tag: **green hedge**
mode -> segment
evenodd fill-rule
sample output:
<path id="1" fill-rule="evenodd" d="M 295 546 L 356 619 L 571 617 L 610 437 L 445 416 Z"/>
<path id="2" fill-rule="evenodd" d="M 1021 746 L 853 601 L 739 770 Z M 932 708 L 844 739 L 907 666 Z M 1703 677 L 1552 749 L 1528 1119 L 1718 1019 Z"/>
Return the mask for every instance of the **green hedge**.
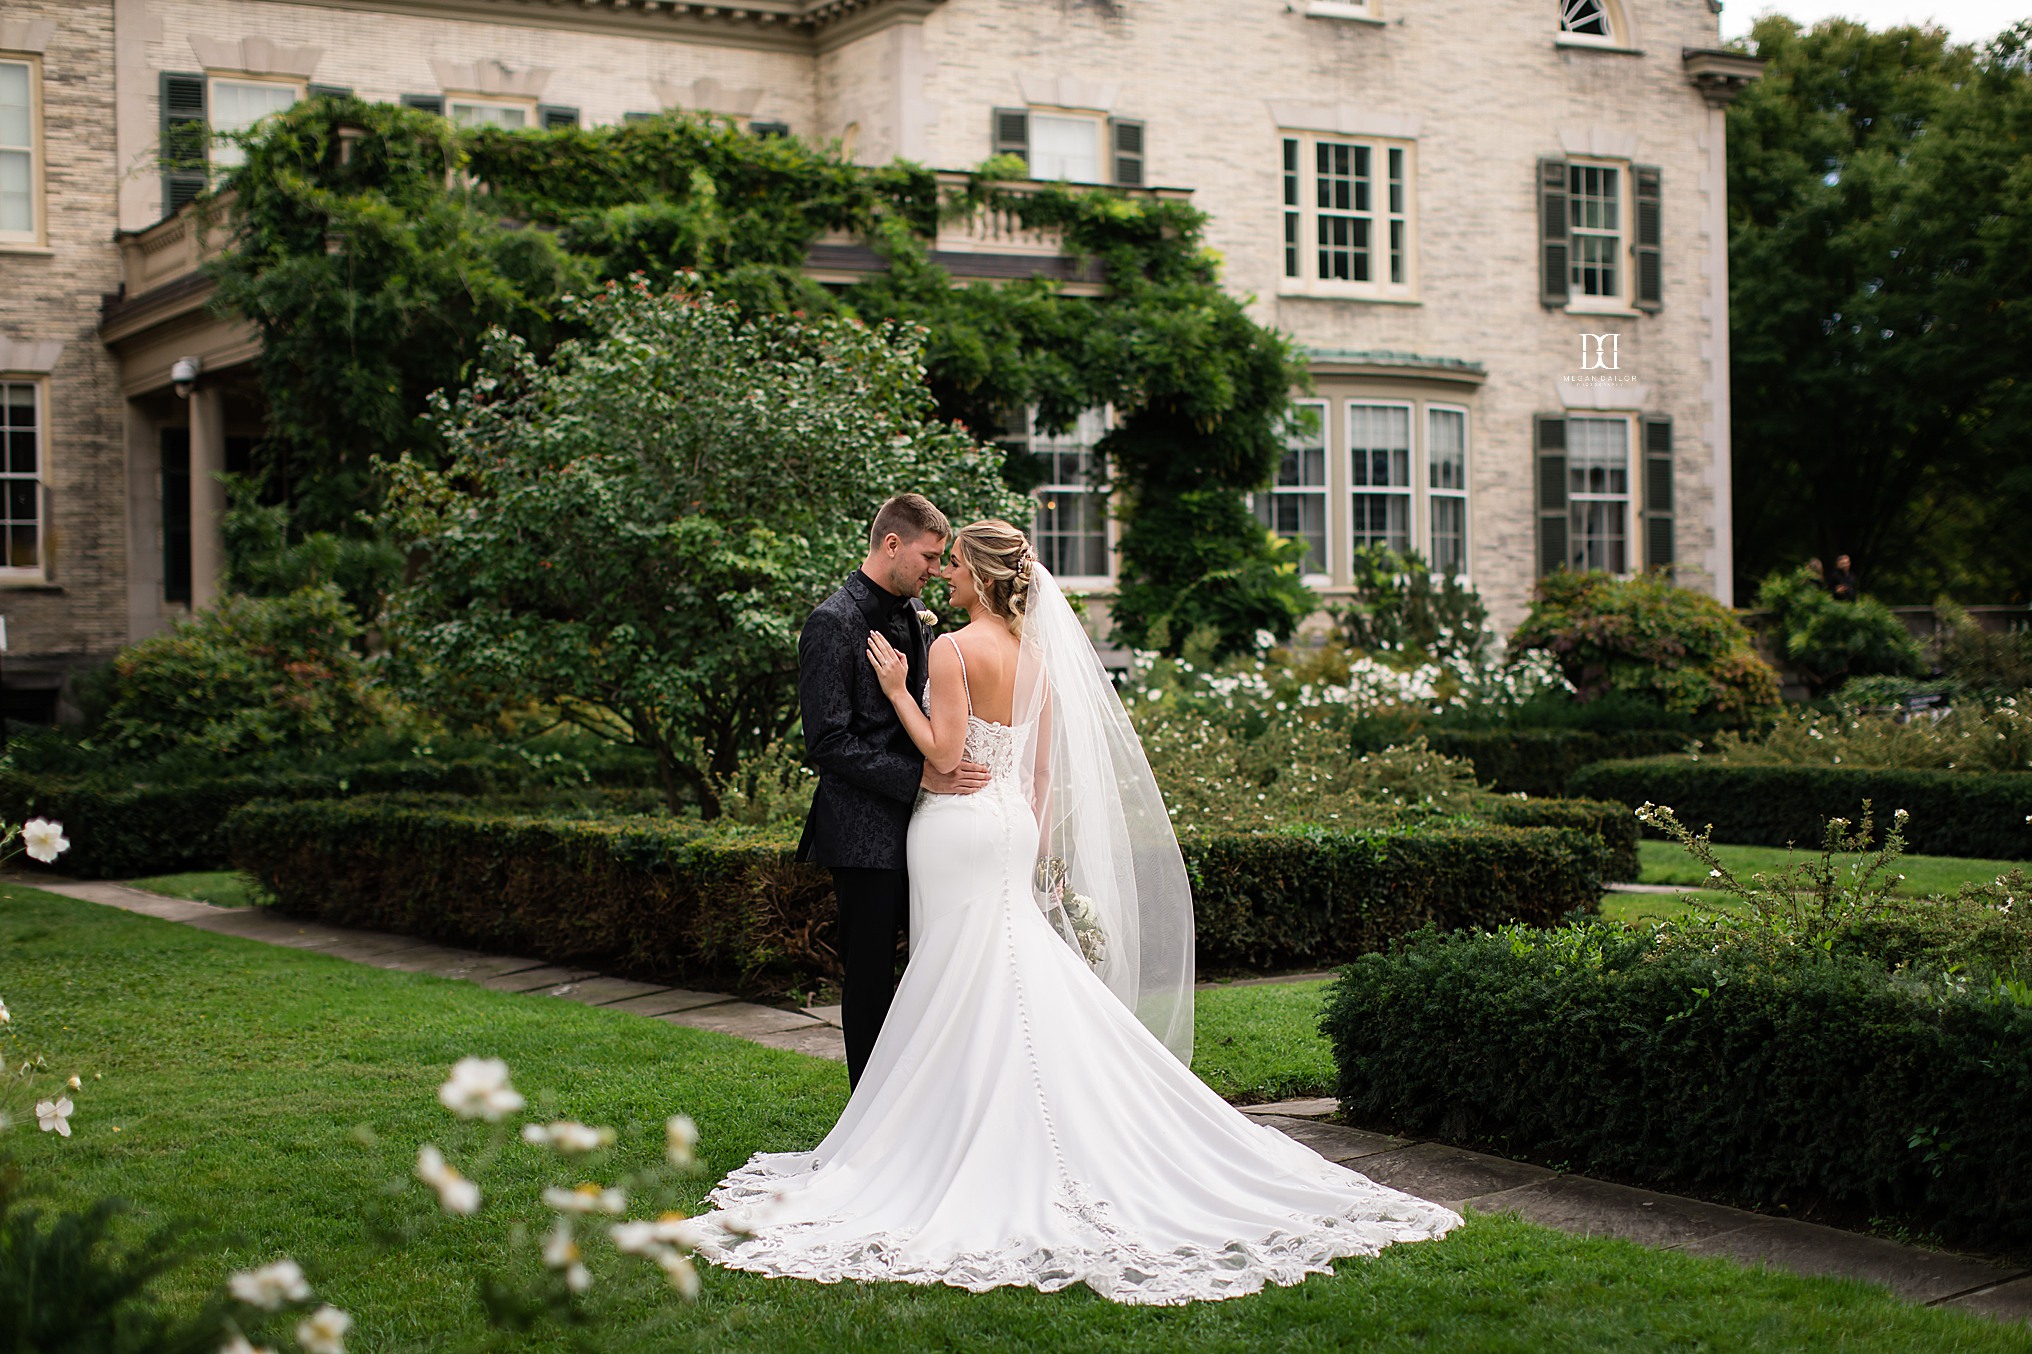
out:
<path id="1" fill-rule="evenodd" d="M 1358 957 L 1330 989 L 1323 1026 L 1334 1048 L 1342 1108 L 1356 1122 L 1547 1161 L 1608 1178 L 1850 1221 L 1895 1218 L 1964 1242 L 2021 1249 L 2032 1242 L 2032 997 L 1973 981 L 1965 992 L 1854 957 L 1794 959 L 1774 969 L 1737 950 L 1661 949 L 1650 935 L 1598 926 L 1554 931 L 1416 937 L 1392 953 Z"/>
<path id="2" fill-rule="evenodd" d="M 1598 761 L 1684 752 L 1693 735 L 1672 730 L 1636 729 L 1610 731 L 1565 728 L 1467 729 L 1420 728 L 1432 751 L 1473 762 L 1477 779 L 1504 794 L 1522 793 L 1537 797 L 1555 797 L 1577 792 L 1567 783 L 1575 770 Z M 1376 751 L 1392 738 L 1388 726 L 1378 723 L 1371 727 L 1357 726 L 1353 748 L 1356 753 Z"/>
<path id="3" fill-rule="evenodd" d="M 1715 841 L 1746 845 L 1818 845 L 1826 817 L 1860 817 L 1863 799 L 1871 799 L 1881 826 L 1898 807 L 1912 814 L 1905 830 L 1907 850 L 1917 854 L 2032 860 L 2032 773 L 1853 769 L 1838 767 L 1743 765 L 1675 757 L 1601 763 L 1582 769 L 1569 780 L 1575 793 L 1637 806 L 1647 801 L 1671 807 L 1679 819 L 1695 829 L 1712 822 Z"/>
<path id="4" fill-rule="evenodd" d="M 71 846 L 60 863 L 65 874 L 83 878 L 127 878 L 175 872 L 226 868 L 229 854 L 223 826 L 231 811 L 255 799 L 324 799 L 359 793 L 446 792 L 466 795 L 547 794 L 554 797 L 609 798 L 626 807 L 647 808 L 648 792 L 626 789 L 632 768 L 590 767 L 594 787 L 539 791 L 537 774 L 524 763 L 480 758 L 447 760 L 415 759 L 354 765 L 341 772 L 282 771 L 203 778 L 122 781 L 110 776 L 33 776 L 0 771 L 0 816 L 13 823 L 40 815 L 64 823 Z"/>
<path id="5" fill-rule="evenodd" d="M 1600 838 L 1608 852 L 1603 868 L 1604 880 L 1636 881 L 1642 872 L 1639 853 L 1640 827 L 1630 807 L 1618 801 L 1568 798 L 1513 798 L 1492 796 L 1475 803 L 1472 815 L 1494 825 L 1518 827 L 1570 827 Z"/>
<path id="6" fill-rule="evenodd" d="M 580 820 L 518 813 L 443 797 L 360 796 L 295 802 L 259 801 L 240 807 L 226 823 L 233 865 L 257 876 L 292 914 L 666 981 L 701 979 L 777 989 L 838 975 L 831 885 L 825 872 L 793 862 L 793 837 L 751 829 L 707 829 L 657 816 Z M 1573 828 L 1457 827 L 1346 834 L 1314 832 L 1225 837 L 1192 842 L 1185 853 L 1195 887 L 1200 962 L 1210 969 L 1329 967 L 1423 925 L 1488 926 L 1514 919 L 1543 923 L 1597 904 L 1606 848 L 1598 838 Z"/>

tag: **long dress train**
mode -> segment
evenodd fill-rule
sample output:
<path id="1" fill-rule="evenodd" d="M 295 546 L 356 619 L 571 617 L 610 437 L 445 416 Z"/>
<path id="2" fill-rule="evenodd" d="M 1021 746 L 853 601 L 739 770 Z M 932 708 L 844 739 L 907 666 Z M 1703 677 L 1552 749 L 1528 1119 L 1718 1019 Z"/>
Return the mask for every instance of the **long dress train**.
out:
<path id="1" fill-rule="evenodd" d="M 970 714 L 965 757 L 991 768 L 990 787 L 967 797 L 922 793 L 906 839 L 910 890 L 910 959 L 860 1085 L 834 1128 L 812 1153 L 758 1153 L 711 1192 L 718 1210 L 700 1219 L 700 1254 L 730 1268 L 805 1279 L 944 1283 L 975 1291 L 1016 1284 L 1052 1291 L 1081 1281 L 1115 1302 L 1171 1305 L 1237 1296 L 1331 1270 L 1332 1260 L 1443 1235 L 1462 1221 L 1455 1212 L 1378 1184 L 1243 1116 L 1192 1074 L 1055 932 L 1030 891 L 1040 830 L 1020 786 L 1013 729 Z"/>

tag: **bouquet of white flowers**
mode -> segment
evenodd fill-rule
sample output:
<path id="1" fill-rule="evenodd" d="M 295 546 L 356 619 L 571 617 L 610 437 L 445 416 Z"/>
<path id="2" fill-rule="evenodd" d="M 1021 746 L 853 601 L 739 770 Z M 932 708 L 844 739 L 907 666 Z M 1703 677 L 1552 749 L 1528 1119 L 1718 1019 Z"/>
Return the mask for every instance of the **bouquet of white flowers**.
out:
<path id="1" fill-rule="evenodd" d="M 1033 880 L 1048 917 L 1065 938 L 1076 947 L 1089 967 L 1098 967 L 1107 956 L 1107 937 L 1090 898 L 1070 889 L 1067 884 L 1068 868 L 1063 857 L 1053 856 L 1039 859 Z"/>

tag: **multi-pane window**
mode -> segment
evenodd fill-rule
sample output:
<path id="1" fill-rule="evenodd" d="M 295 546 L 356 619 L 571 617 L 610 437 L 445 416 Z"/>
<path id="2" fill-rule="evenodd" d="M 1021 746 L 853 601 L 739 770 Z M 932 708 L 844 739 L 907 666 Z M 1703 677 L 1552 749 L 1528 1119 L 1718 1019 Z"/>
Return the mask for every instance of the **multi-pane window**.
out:
<path id="1" fill-rule="evenodd" d="M 27 382 L 0 382 L 0 452 L 4 452 L 4 463 L 0 463 L 0 547 L 6 550 L 1 567 L 11 570 L 40 570 L 42 562 L 41 419 L 38 384 Z"/>
<path id="2" fill-rule="evenodd" d="M 1275 534 L 1304 542 L 1306 552 L 1302 568 L 1306 575 L 1324 575 L 1327 569 L 1327 466 L 1326 401 L 1304 401 L 1296 404 L 1286 436 L 1286 448 L 1272 489 L 1253 495 L 1256 514 Z"/>
<path id="3" fill-rule="evenodd" d="M 1066 432 L 1050 435 L 1037 430 L 1034 410 L 1029 417 L 1029 450 L 1038 458 L 1044 478 L 1034 492 L 1038 504 L 1032 535 L 1040 561 L 1057 577 L 1094 580 L 1105 579 L 1109 574 L 1108 500 L 1106 493 L 1095 487 L 1097 464 L 1094 448 L 1105 432 L 1104 410 L 1089 410 Z"/>
<path id="4" fill-rule="evenodd" d="M 1620 203 L 1620 170 L 1610 166 L 1577 163 L 1569 164 L 1570 291 L 1573 296 L 1621 298 L 1623 286 L 1620 262 L 1622 234 Z"/>
<path id="5" fill-rule="evenodd" d="M 1621 575 L 1629 570 L 1628 528 L 1630 499 L 1629 426 L 1626 419 L 1570 417 L 1566 420 L 1569 532 L 1569 550 L 1572 567 L 1579 570 L 1602 570 Z"/>
<path id="6" fill-rule="evenodd" d="M 1361 140 L 1293 135 L 1282 138 L 1281 184 L 1284 276 L 1303 290 L 1310 283 L 1339 291 L 1408 292 L 1412 271 L 1410 256 L 1410 152 L 1406 146 Z"/>
<path id="7" fill-rule="evenodd" d="M 1564 33 L 1606 39 L 1613 38 L 1613 30 L 1605 0 L 1561 0 L 1560 30 Z"/>
<path id="8" fill-rule="evenodd" d="M 269 115 L 286 110 L 302 96 L 302 87 L 294 83 L 215 78 L 210 81 L 208 105 L 213 136 L 211 140 L 211 163 L 221 169 L 234 167 L 245 161 L 244 147 L 219 134 L 244 132 Z"/>
<path id="9" fill-rule="evenodd" d="M 1382 546 L 1401 553 L 1412 548 L 1411 411 L 1407 405 L 1349 403 L 1347 407 L 1348 451 L 1351 514 L 1350 537 L 1353 547 Z"/>
<path id="10" fill-rule="evenodd" d="M 517 103 L 500 103 L 455 99 L 449 102 L 448 115 L 454 124 L 463 127 L 491 126 L 512 130 L 519 130 L 531 126 L 533 109 L 529 105 Z"/>
<path id="11" fill-rule="evenodd" d="M 1427 410 L 1426 464 L 1427 468 L 1428 562 L 1435 573 L 1459 575 L 1467 573 L 1467 459 L 1465 410 L 1431 406 Z"/>
<path id="12" fill-rule="evenodd" d="M 26 61 L 0 60 L 0 240 L 33 241 L 38 237 L 37 186 L 36 69 Z"/>
<path id="13" fill-rule="evenodd" d="M 1064 180 L 1077 183 L 1102 183 L 1102 123 L 1099 118 L 1058 115 L 1034 112 L 1029 117 L 1029 157 L 1031 178 L 1044 181 Z"/>

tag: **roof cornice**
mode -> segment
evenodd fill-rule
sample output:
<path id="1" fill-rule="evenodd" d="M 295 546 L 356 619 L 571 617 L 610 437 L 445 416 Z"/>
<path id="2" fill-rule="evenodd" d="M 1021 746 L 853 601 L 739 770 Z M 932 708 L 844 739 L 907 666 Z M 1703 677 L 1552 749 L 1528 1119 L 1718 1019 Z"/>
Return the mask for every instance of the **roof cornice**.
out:
<path id="1" fill-rule="evenodd" d="M 895 23 L 919 22 L 945 0 L 518 0 L 267 0 L 274 3 L 416 15 L 671 40 L 681 42 L 811 54 L 827 51 Z"/>

